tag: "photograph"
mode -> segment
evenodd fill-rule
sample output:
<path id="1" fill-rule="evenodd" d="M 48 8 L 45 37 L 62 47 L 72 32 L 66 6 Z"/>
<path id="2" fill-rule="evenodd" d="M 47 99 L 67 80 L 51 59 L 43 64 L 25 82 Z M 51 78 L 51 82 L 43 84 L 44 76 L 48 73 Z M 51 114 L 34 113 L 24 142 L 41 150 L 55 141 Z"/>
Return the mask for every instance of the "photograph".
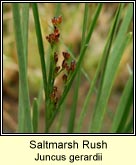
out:
<path id="1" fill-rule="evenodd" d="M 135 44 L 134 31 L 134 4 L 131 2 L 84 2 L 70 3 L 48 2 L 30 3 L 21 1 L 16 3 L 2 2 L 2 15 L 1 19 L 2 25 L 2 64 L 3 68 L 2 97 L 2 135 L 13 134 L 78 134 L 86 134 L 90 135 L 97 134 L 119 135 L 120 134 L 133 135 L 135 123 L 134 94 L 134 42 Z"/>

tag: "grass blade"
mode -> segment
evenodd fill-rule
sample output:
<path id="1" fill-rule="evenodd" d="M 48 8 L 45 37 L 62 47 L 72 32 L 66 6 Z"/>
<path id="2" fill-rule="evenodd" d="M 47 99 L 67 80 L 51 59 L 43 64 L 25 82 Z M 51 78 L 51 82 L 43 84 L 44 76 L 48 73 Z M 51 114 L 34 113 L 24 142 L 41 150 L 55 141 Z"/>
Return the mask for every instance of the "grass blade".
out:
<path id="1" fill-rule="evenodd" d="M 41 64 L 42 70 L 43 81 L 44 87 L 45 97 L 46 99 L 48 95 L 47 93 L 48 89 L 47 91 L 48 88 L 47 85 L 47 78 L 46 67 L 44 55 L 44 49 L 42 37 L 40 25 L 38 10 L 37 4 L 36 3 L 32 3 L 32 8 L 34 17 L 35 25 L 36 32 L 38 45 L 40 57 Z"/>
<path id="2" fill-rule="evenodd" d="M 101 60 L 100 61 L 96 72 L 94 78 L 90 84 L 90 88 L 85 100 L 84 103 L 80 116 L 78 122 L 76 132 L 80 132 L 81 130 L 82 125 L 87 112 L 90 100 L 91 97 L 95 89 L 95 85 L 100 73 L 102 69 L 100 68 L 104 67 L 104 63 L 106 65 L 107 58 L 108 58 L 112 43 L 114 36 L 116 32 L 116 30 L 119 20 L 119 18 L 121 10 L 121 6 L 119 7 L 114 20 L 113 22 L 113 26 L 112 26 L 105 46 L 104 49 Z"/>
<path id="3" fill-rule="evenodd" d="M 60 133 L 61 131 L 62 125 L 64 120 L 64 116 L 66 111 L 65 112 L 66 108 L 66 100 L 65 100 L 61 107 L 61 109 L 59 113 L 60 113 L 59 116 L 56 128 L 55 131 L 56 129 L 56 133 Z"/>
<path id="4" fill-rule="evenodd" d="M 125 127 L 122 132 L 127 133 L 132 133 L 134 130 L 134 126 L 133 125 L 134 123 L 133 120 L 134 122 L 133 118 L 133 116 Z"/>
<path id="5" fill-rule="evenodd" d="M 29 3 L 23 3 L 22 6 L 22 29 L 23 37 L 22 35 L 23 39 L 24 51 L 26 66 L 27 66 L 27 62 L 28 50 L 28 28 L 29 12 Z M 23 132 L 25 126 L 24 123 L 25 120 L 23 119 L 25 118 L 24 114 L 22 98 L 21 89 L 21 83 L 19 78 L 19 102 L 18 117 L 18 130 L 21 132 Z"/>
<path id="6" fill-rule="evenodd" d="M 117 71 L 120 59 L 122 55 L 124 50 L 128 43 L 131 37 L 131 35 L 128 35 L 123 41 L 120 45 L 119 49 L 116 49 L 116 57 L 117 58 L 113 57 L 113 53 L 112 55 L 113 59 L 112 57 L 108 62 L 107 68 L 105 73 L 105 77 L 101 91 L 101 93 L 99 99 L 96 104 L 93 117 L 92 124 L 90 128 L 90 131 L 94 133 L 99 132 L 101 132 L 100 131 L 102 124 L 106 108 L 108 102 L 108 98 L 109 98 L 112 86 L 114 81 L 115 75 Z"/>
<path id="7" fill-rule="evenodd" d="M 12 3 L 13 13 L 13 17 L 15 33 L 17 49 L 18 58 L 19 66 L 19 70 L 20 88 L 21 92 L 20 94 L 22 101 L 21 103 L 23 107 L 24 108 L 20 110 L 22 111 L 23 109 L 24 113 L 24 122 L 21 122 L 25 124 L 23 132 L 27 132 L 31 133 L 32 131 L 32 124 L 30 112 L 30 104 L 29 97 L 28 86 L 26 70 L 26 65 L 25 56 L 22 33 L 22 29 L 20 20 L 21 20 L 19 8 L 19 4 L 18 3 L 14 3 L 13 5 Z M 18 130 L 19 132 L 21 131 L 22 133 L 22 130 Z M 22 119 L 23 121 L 23 118 Z M 20 126 L 19 127 L 20 129 Z"/>
<path id="8" fill-rule="evenodd" d="M 38 8 L 36 3 L 32 3 L 32 8 L 34 17 L 35 25 L 36 32 L 38 45 L 40 57 L 41 64 L 42 70 L 43 83 L 45 98 L 46 102 L 45 103 L 46 108 L 45 119 L 45 131 L 47 130 L 48 120 L 48 104 L 47 106 L 48 102 L 48 99 L 49 93 L 47 79 L 46 65 L 44 55 L 44 49 L 42 37 L 40 24 L 39 17 Z"/>
<path id="9" fill-rule="evenodd" d="M 38 132 L 38 128 L 39 116 L 39 112 L 38 105 L 37 98 L 34 98 L 33 103 L 33 116 L 32 120 L 33 124 L 33 132 L 36 133 Z"/>
<path id="10" fill-rule="evenodd" d="M 22 35 L 23 39 L 24 51 L 24 53 L 26 57 L 26 67 L 28 62 L 27 61 L 28 56 L 27 58 L 28 54 L 28 33 L 29 19 L 29 3 L 23 3 L 22 6 L 22 27 L 23 37 Z"/>
<path id="11" fill-rule="evenodd" d="M 79 67 L 78 75 L 77 73 L 76 86 L 74 92 L 73 103 L 72 108 L 70 114 L 69 122 L 68 124 L 68 128 L 67 132 L 70 133 L 72 133 L 74 129 L 74 125 L 76 116 L 76 112 L 78 97 L 78 93 L 80 84 L 81 74 L 81 70 Z M 84 16 L 83 23 L 82 39 L 82 41 L 81 45 L 83 46 L 85 41 L 85 37 L 87 26 L 87 22 L 88 18 L 87 20 L 88 14 L 88 4 L 85 4 Z M 81 49 L 82 51 L 82 48 Z"/>
<path id="12" fill-rule="evenodd" d="M 117 133 L 121 132 L 126 124 L 127 119 L 128 117 L 128 113 L 129 115 L 130 110 L 133 100 L 133 75 L 130 75 L 130 77 L 126 85 L 121 98 L 115 114 L 114 119 L 112 125 L 111 131 L 112 133 L 119 132 Z"/>
<path id="13" fill-rule="evenodd" d="M 79 71 L 77 75 L 77 77 L 76 82 L 77 80 L 76 85 L 74 92 L 73 101 L 72 107 L 70 112 L 70 116 L 69 120 L 68 125 L 67 133 L 73 133 L 74 129 L 74 127 L 76 116 L 77 101 L 78 99 L 78 93 L 80 82 L 81 75 L 81 71 Z"/>
<path id="14" fill-rule="evenodd" d="M 112 86 L 119 63 L 122 56 L 123 51 L 127 45 L 127 43 L 131 35 L 130 33 L 129 36 L 126 37 L 126 33 L 129 25 L 132 18 L 133 10 L 133 6 L 131 3 L 128 7 L 127 13 L 124 19 L 119 32 L 116 39 L 114 48 L 112 52 L 110 57 L 111 57 L 108 62 L 106 69 L 104 78 L 101 93 L 99 99 L 96 105 L 93 118 L 91 127 L 89 128 L 89 132 L 100 132 L 101 127 L 103 120 L 106 108 L 106 107 L 111 90 Z"/>
<path id="15" fill-rule="evenodd" d="M 38 132 L 38 128 L 39 118 L 40 108 L 42 101 L 43 87 L 43 83 L 41 83 L 41 86 L 39 90 L 38 97 L 36 98 L 34 98 L 33 103 L 33 109 L 32 107 L 33 111 L 33 116 L 32 120 L 33 124 L 33 129 L 34 133 L 37 133 Z"/>

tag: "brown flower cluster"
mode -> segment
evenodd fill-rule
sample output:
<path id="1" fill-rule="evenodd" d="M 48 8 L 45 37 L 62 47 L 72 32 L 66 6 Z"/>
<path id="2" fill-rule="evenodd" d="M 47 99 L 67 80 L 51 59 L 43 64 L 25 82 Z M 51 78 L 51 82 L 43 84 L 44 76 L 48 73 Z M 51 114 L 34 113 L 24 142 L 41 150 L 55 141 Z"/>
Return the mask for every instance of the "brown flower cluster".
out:
<path id="1" fill-rule="evenodd" d="M 61 65 L 59 67 L 57 64 L 59 57 L 58 53 L 55 50 L 54 55 L 54 62 L 53 60 L 54 68 L 54 75 L 53 79 L 55 80 L 56 77 L 62 72 L 63 72 L 62 79 L 65 84 L 69 78 L 71 73 L 75 70 L 76 64 L 76 62 L 75 61 L 71 59 L 71 57 L 70 53 L 66 52 L 62 52 L 63 58 L 64 58 Z M 46 38 L 51 45 L 51 46 L 57 43 L 59 40 L 60 33 L 58 27 L 61 24 L 62 20 L 62 16 L 58 16 L 60 17 L 54 17 L 52 20 L 52 22 L 54 29 L 53 33 L 49 34 Z M 58 90 L 57 86 L 54 85 L 52 88 L 50 95 L 50 98 L 51 100 L 54 104 L 56 106 L 59 99 L 58 96 Z"/>
<path id="2" fill-rule="evenodd" d="M 70 54 L 67 52 L 62 52 L 64 59 L 62 63 L 62 66 L 63 70 L 66 70 L 66 72 L 63 76 L 62 78 L 64 82 L 66 82 L 68 77 L 70 73 L 70 72 L 74 71 L 76 66 L 76 63 L 73 59 L 69 64 Z"/>
<path id="3" fill-rule="evenodd" d="M 62 16 L 58 16 L 60 17 L 54 17 L 52 20 L 52 22 L 54 29 L 53 33 L 52 33 L 47 36 L 46 37 L 46 38 L 51 45 L 53 45 L 53 44 L 58 42 L 59 40 L 60 33 L 58 27 L 59 23 L 60 25 L 62 21 Z"/>
<path id="4" fill-rule="evenodd" d="M 55 51 L 54 55 L 54 59 L 56 67 L 55 65 L 55 74 L 58 75 L 58 73 L 62 72 L 63 70 L 64 72 L 64 73 L 62 77 L 63 81 L 66 82 L 68 77 L 70 73 L 70 72 L 74 71 L 76 66 L 76 62 L 73 60 L 71 61 L 71 59 L 70 58 L 70 54 L 67 52 L 62 52 L 64 59 L 62 62 L 61 66 L 57 66 L 58 56 L 58 55 Z M 69 61 L 70 59 L 71 62 L 70 62 Z"/>
<path id="5" fill-rule="evenodd" d="M 60 17 L 56 17 L 52 18 L 52 22 L 53 26 L 59 26 L 57 25 L 61 24 L 62 20 L 62 16 L 58 16 Z"/>
<path id="6" fill-rule="evenodd" d="M 56 86 L 53 86 L 53 90 L 51 94 L 50 93 L 50 97 L 52 101 L 53 103 L 54 101 L 54 105 L 56 105 L 58 101 L 57 93 L 58 89 Z"/>

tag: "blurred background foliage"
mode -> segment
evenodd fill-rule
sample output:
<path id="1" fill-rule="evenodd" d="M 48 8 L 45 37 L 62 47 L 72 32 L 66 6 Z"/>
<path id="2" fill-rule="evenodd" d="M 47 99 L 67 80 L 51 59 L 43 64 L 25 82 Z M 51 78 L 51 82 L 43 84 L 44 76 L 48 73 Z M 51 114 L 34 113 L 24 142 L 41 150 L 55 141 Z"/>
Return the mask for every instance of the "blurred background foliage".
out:
<path id="1" fill-rule="evenodd" d="M 17 121 L 18 99 L 18 65 L 16 47 L 15 42 L 13 24 L 12 9 L 10 3 L 3 3 L 3 106 L 4 132 L 15 132 L 17 128 Z M 87 50 L 86 55 L 83 62 L 83 67 L 91 80 L 94 75 L 100 58 L 102 53 L 109 30 L 118 5 L 117 3 L 105 3 L 97 23 L 97 25 L 93 34 Z M 79 54 L 81 41 L 82 31 L 82 27 L 84 8 L 84 3 L 61 3 L 60 8 L 61 13 L 63 20 L 61 27 L 61 43 L 59 46 L 59 54 L 66 49 L 65 44 L 74 54 L 76 58 Z M 40 61 L 36 37 L 33 17 L 31 7 L 30 8 L 29 26 L 28 57 L 28 73 L 29 87 L 31 100 L 36 96 L 39 90 L 42 79 L 41 78 L 42 74 L 41 72 Z M 105 118 L 106 121 L 103 127 L 103 132 L 107 130 L 111 124 L 114 111 L 117 106 L 120 96 L 121 95 L 129 75 L 128 66 L 133 67 L 133 50 L 132 43 L 126 48 L 126 49 L 122 58 L 115 83 L 112 92 L 109 102 L 109 110 Z M 45 58 L 48 58 L 49 50 L 49 45 L 45 37 L 50 33 L 52 29 L 51 24 L 51 18 L 53 18 L 56 11 L 56 6 L 59 4 L 53 3 L 39 3 L 38 5 L 40 17 L 40 21 L 42 29 L 42 34 L 44 42 L 45 54 Z M 79 115 L 83 102 L 89 88 L 89 82 L 82 76 L 81 86 L 80 86 L 78 99 L 77 116 Z M 66 116 L 69 115 L 72 99 L 73 94 L 71 90 L 68 96 L 67 103 L 67 107 L 65 119 L 61 132 L 65 132 L 68 119 Z M 39 132 L 43 132 L 44 118 L 43 119 L 44 107 L 42 103 L 40 114 Z M 97 4 L 98 3 L 90 3 L 89 5 L 90 11 L 89 16 L 90 20 Z M 86 132 L 86 124 L 89 119 L 87 114 L 84 124 L 83 128 L 83 132 Z M 95 93 L 93 99 L 90 103 L 90 110 L 89 115 L 91 112 L 91 108 L 95 99 Z M 57 84 L 61 89 L 61 82 L 58 78 Z M 129 31 L 133 31 L 133 23 L 132 21 Z M 127 4 L 124 5 L 127 7 Z M 61 63 L 61 56 L 60 61 Z M 123 12 L 122 17 L 123 18 Z"/>

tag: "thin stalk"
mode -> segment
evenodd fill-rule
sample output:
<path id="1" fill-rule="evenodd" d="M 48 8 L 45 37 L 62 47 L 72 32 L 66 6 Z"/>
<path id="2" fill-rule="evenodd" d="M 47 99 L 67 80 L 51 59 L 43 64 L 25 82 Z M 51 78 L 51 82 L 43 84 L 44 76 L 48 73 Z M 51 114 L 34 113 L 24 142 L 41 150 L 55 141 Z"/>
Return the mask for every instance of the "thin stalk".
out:
<path id="1" fill-rule="evenodd" d="M 55 12 L 55 16 L 58 17 L 60 15 L 61 11 L 61 3 L 56 3 L 55 8 L 56 9 Z"/>
<path id="2" fill-rule="evenodd" d="M 72 108 L 71 108 L 69 120 L 68 125 L 67 133 L 73 133 L 74 129 L 74 127 L 76 116 L 77 101 L 78 99 L 78 93 L 80 82 L 81 76 L 81 72 L 79 71 L 78 75 L 77 73 L 76 86 L 74 92 L 73 101 Z"/>
<path id="3" fill-rule="evenodd" d="M 81 77 L 81 70 L 80 67 L 78 72 L 76 82 L 77 80 L 76 85 L 75 90 L 74 90 L 73 103 L 71 111 L 68 125 L 68 129 L 67 131 L 68 133 L 72 133 L 74 129 L 75 120 L 76 116 L 76 112 L 78 97 L 80 83 Z M 82 38 L 81 49 L 82 51 L 85 40 L 85 36 L 87 27 L 88 13 L 88 5 L 89 4 L 85 3 L 84 17 L 83 21 L 83 25 Z"/>
<path id="4" fill-rule="evenodd" d="M 66 110 L 66 100 L 65 100 L 61 107 L 61 109 L 59 113 L 60 113 L 58 119 L 58 121 L 56 125 L 56 130 L 55 128 L 56 132 L 56 133 L 60 133 L 61 131 L 61 127 L 63 126 L 63 122 L 65 118 L 64 118 Z"/>
<path id="5" fill-rule="evenodd" d="M 33 132 L 36 133 L 38 132 L 38 127 L 39 119 L 39 115 L 38 102 L 37 98 L 34 98 L 33 103 L 33 116 L 32 120 L 33 124 Z"/>
<path id="6" fill-rule="evenodd" d="M 29 8 L 30 4 L 28 3 L 23 3 L 22 6 L 22 27 L 23 37 L 22 35 L 23 39 L 24 48 L 24 52 L 26 59 L 26 66 L 28 66 L 28 35 L 29 21 Z"/>
<path id="7" fill-rule="evenodd" d="M 28 30 L 29 14 L 29 3 L 23 3 L 22 6 L 22 30 L 23 36 L 22 34 L 23 39 L 24 51 L 25 58 L 26 68 L 27 69 L 27 60 L 28 56 L 27 58 L 28 54 Z M 21 83 L 19 78 L 19 102 L 18 117 L 18 128 L 19 132 L 23 132 L 23 131 L 25 128 L 25 116 L 23 108 L 24 107 L 23 104 L 22 100 L 21 87 Z M 25 71 L 27 72 L 27 70 Z"/>
<path id="8" fill-rule="evenodd" d="M 113 120 L 111 132 L 118 132 L 118 133 L 122 131 L 125 127 L 130 111 L 131 105 L 132 107 L 133 97 L 133 75 L 130 75 L 130 77 L 126 85 L 122 95 L 116 111 L 116 113 L 114 117 L 114 120 Z"/>
<path id="9" fill-rule="evenodd" d="M 37 38 L 38 45 L 40 57 L 41 64 L 42 70 L 43 82 L 44 88 L 45 98 L 49 97 L 48 96 L 47 89 L 48 89 L 47 80 L 46 65 L 45 62 L 44 53 L 44 49 L 42 37 L 39 18 L 38 8 L 36 3 L 32 3 L 33 14 L 34 16 L 35 26 Z"/>
<path id="10" fill-rule="evenodd" d="M 131 118 L 128 123 L 122 131 L 122 133 L 133 133 L 134 131 L 134 119 L 133 118 L 135 117 L 131 117 Z"/>
<path id="11" fill-rule="evenodd" d="M 40 57 L 41 64 L 42 70 L 43 84 L 44 88 L 45 100 L 45 108 L 46 106 L 45 110 L 46 108 L 45 115 L 45 129 L 46 131 L 47 123 L 47 119 L 48 115 L 47 117 L 48 113 L 47 115 L 48 111 L 48 99 L 49 93 L 47 79 L 46 65 L 44 55 L 44 49 L 42 37 L 40 23 L 39 19 L 39 15 L 38 8 L 36 3 L 32 3 L 32 8 L 34 17 L 35 25 L 36 32 L 38 45 Z"/>

